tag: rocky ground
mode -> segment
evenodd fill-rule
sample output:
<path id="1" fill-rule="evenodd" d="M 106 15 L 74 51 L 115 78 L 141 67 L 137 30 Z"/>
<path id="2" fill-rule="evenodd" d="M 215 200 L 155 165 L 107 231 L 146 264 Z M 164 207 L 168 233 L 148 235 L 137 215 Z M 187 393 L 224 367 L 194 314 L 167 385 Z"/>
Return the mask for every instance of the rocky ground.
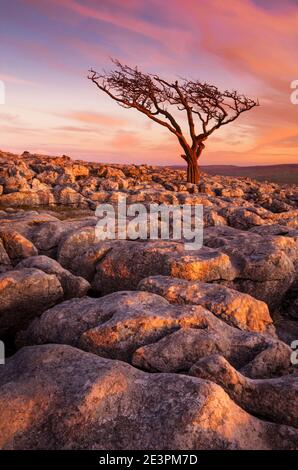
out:
<path id="1" fill-rule="evenodd" d="M 0 338 L 4 341 L 8 357 L 5 365 L 0 365 L 0 447 L 4 449 L 298 449 L 298 376 L 290 343 L 298 338 L 298 187 L 256 182 L 250 179 L 202 175 L 200 185 L 185 183 L 185 171 L 148 166 L 112 165 L 74 161 L 67 157 L 48 157 L 25 152 L 20 156 L 0 151 Z M 203 204 L 204 208 L 204 247 L 198 250 L 185 250 L 183 240 L 128 240 L 98 241 L 95 235 L 96 216 L 94 211 L 98 203 L 116 203 L 119 195 L 127 195 L 127 203 Z"/>

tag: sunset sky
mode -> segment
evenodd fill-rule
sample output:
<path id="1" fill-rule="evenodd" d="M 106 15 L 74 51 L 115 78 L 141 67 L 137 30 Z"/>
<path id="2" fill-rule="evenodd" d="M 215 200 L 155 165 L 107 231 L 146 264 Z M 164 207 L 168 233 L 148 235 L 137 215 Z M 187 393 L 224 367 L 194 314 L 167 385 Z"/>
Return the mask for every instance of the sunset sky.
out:
<path id="1" fill-rule="evenodd" d="M 15 152 L 28 151 L 49 154 L 66 154 L 75 158 L 108 162 L 122 162 L 164 164 L 183 163 L 179 156 L 181 152 L 173 135 L 134 110 L 124 110 L 97 89 L 86 77 L 90 66 L 98 70 L 110 67 L 109 56 L 133 66 L 137 65 L 144 71 L 157 73 L 166 78 L 186 77 L 210 82 L 222 89 L 235 89 L 253 98 L 259 98 L 260 107 L 243 114 L 239 119 L 211 136 L 201 160 L 202 164 L 228 164 L 245 165 L 287 163 L 298 163 L 298 106 L 290 102 L 291 82 L 298 79 L 298 0 L 292 0 L 87 0 L 0 0 L 0 78 L 6 86 L 6 103 L 0 105 L 0 149 Z"/>

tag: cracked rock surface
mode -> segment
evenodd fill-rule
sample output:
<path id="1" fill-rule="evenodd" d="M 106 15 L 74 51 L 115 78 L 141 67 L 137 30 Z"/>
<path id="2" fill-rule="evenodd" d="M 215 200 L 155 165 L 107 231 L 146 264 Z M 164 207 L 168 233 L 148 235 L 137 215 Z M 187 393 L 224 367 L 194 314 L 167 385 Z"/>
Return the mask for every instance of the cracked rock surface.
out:
<path id="1" fill-rule="evenodd" d="M 5 449 L 275 449 L 298 449 L 297 368 L 293 343 L 298 337 L 298 186 L 255 181 L 248 178 L 236 178 L 203 174 L 198 185 L 185 183 L 185 170 L 144 165 L 112 165 L 28 153 L 16 155 L 0 151 L 0 340 L 4 341 L 7 353 L 6 364 L 0 366 L 0 448 Z M 110 204 L 116 211 L 119 198 L 126 198 L 126 204 L 143 204 L 149 210 L 150 204 L 203 205 L 203 246 L 185 249 L 186 238 L 149 239 L 150 231 L 145 227 L 145 238 L 103 240 L 98 237 L 96 208 L 98 204 Z M 156 227 L 164 228 L 165 222 L 157 219 Z"/>
<path id="2" fill-rule="evenodd" d="M 250 415 L 233 402 L 222 388 L 212 382 L 189 376 L 173 374 L 149 374 L 138 370 L 123 362 L 105 359 L 69 346 L 47 345 L 24 348 L 9 360 L 4 372 L 0 369 L 0 430 L 0 444 L 2 449 L 132 449 L 283 449 L 294 449 L 298 443 L 298 431 L 290 426 L 267 422 Z"/>

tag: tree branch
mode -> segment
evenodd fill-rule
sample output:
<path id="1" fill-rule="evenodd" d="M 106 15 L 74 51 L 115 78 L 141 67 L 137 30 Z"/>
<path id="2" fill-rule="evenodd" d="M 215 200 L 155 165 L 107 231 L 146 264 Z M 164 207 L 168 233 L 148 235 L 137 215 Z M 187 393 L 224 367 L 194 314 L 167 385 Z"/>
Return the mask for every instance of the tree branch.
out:
<path id="1" fill-rule="evenodd" d="M 217 129 L 236 120 L 242 113 L 259 105 L 258 101 L 250 99 L 234 90 L 221 92 L 217 87 L 204 82 L 182 79 L 181 81 L 169 82 L 158 76 L 140 72 L 137 67 L 133 68 L 122 64 L 117 60 L 111 60 L 115 65 L 115 69 L 109 72 L 99 73 L 91 69 L 88 78 L 102 91 L 124 108 L 132 108 L 137 110 L 153 121 L 168 129 L 178 140 L 185 153 L 183 157 L 188 161 L 195 155 L 198 159 L 205 146 L 203 142 Z M 191 140 L 191 145 L 187 140 L 179 124 L 173 114 L 169 111 L 169 107 L 174 107 L 180 111 L 186 112 Z M 200 128 L 195 130 L 198 123 Z"/>

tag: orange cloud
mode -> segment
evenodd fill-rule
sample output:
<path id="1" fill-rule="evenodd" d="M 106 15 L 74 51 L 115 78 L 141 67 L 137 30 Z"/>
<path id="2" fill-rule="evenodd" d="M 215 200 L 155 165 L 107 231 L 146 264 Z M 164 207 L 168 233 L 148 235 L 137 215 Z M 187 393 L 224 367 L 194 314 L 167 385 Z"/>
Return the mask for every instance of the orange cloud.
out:
<path id="1" fill-rule="evenodd" d="M 137 147 L 140 152 L 141 148 L 142 141 L 140 138 L 135 132 L 120 132 L 115 135 L 111 141 L 111 148 L 114 150 L 128 150 Z"/>
<path id="2" fill-rule="evenodd" d="M 85 111 L 78 111 L 76 112 L 71 112 L 67 114 L 61 115 L 62 116 L 74 120 L 90 124 L 98 124 L 105 127 L 114 127 L 123 126 L 127 125 L 128 121 L 122 118 L 99 113 L 95 112 Z"/>
<path id="3" fill-rule="evenodd" d="M 298 136 L 298 126 L 294 127 L 292 127 L 276 128 L 268 132 L 261 135 L 257 141 L 257 143 L 258 147 L 269 144 L 271 144 L 292 138 Z"/>

